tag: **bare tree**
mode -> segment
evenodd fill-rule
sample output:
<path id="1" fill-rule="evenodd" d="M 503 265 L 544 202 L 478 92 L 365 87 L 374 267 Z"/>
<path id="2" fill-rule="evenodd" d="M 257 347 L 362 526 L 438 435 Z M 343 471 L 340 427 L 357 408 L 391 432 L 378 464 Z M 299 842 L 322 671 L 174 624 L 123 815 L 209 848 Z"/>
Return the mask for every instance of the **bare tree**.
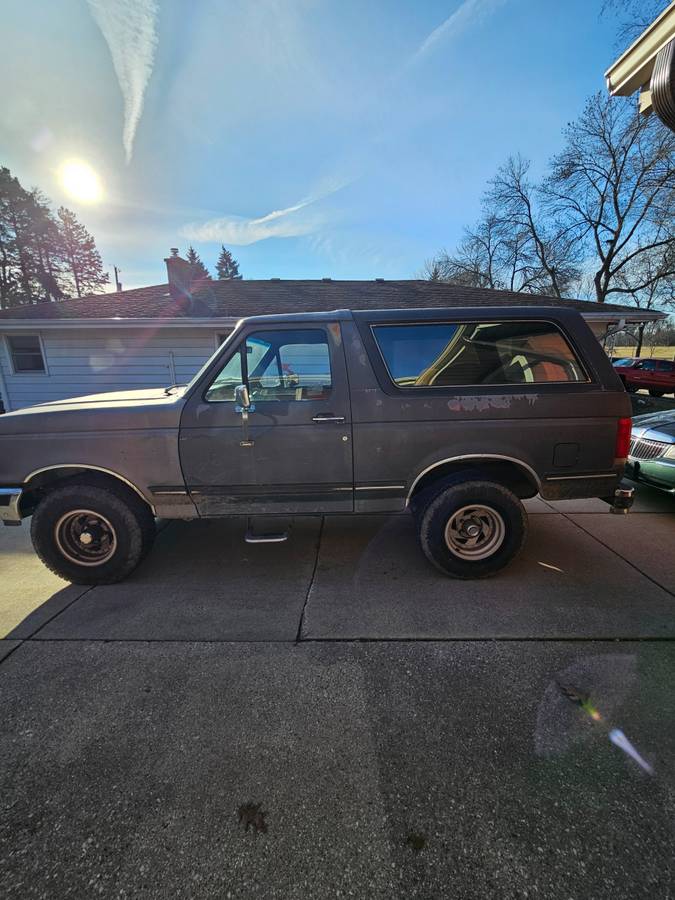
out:
<path id="1" fill-rule="evenodd" d="M 617 38 L 620 44 L 628 45 L 658 17 L 669 4 L 670 0 L 605 0 L 602 6 L 602 14 L 609 16 L 615 16 L 618 20 Z"/>
<path id="2" fill-rule="evenodd" d="M 549 216 L 556 219 L 577 243 L 586 260 L 585 268 L 591 278 L 593 298 L 602 303 L 609 298 L 626 300 L 628 294 L 635 301 L 651 288 L 665 283 L 675 275 L 675 136 L 654 117 L 642 117 L 631 101 L 610 98 L 597 94 L 590 98 L 580 118 L 565 129 L 566 147 L 552 162 L 549 175 L 542 185 L 541 192 Z"/>
<path id="3" fill-rule="evenodd" d="M 490 182 L 483 199 L 481 217 L 473 228 L 465 230 L 464 237 L 453 254 L 442 251 L 431 262 L 431 267 L 436 267 L 437 278 L 455 284 L 528 293 L 543 293 L 560 297 L 578 275 L 576 262 L 577 250 L 566 226 L 542 215 L 540 191 L 529 179 L 529 162 L 519 157 L 511 157 Z"/>
<path id="4" fill-rule="evenodd" d="M 641 117 L 631 100 L 613 99 L 598 94 L 590 98 L 581 116 L 564 130 L 565 147 L 551 162 L 546 176 L 539 184 L 531 181 L 529 162 L 512 156 L 487 186 L 480 222 L 465 235 L 454 253 L 441 252 L 434 259 L 442 279 L 454 283 L 562 296 L 587 296 L 601 303 L 610 300 L 644 306 L 675 306 L 675 136 L 654 117 Z"/>

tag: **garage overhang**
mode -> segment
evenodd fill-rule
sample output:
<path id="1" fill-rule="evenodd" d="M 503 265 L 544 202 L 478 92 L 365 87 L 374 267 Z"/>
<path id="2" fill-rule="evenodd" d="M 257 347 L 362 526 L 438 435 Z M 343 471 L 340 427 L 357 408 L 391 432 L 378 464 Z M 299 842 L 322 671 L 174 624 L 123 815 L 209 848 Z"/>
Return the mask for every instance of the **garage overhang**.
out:
<path id="1" fill-rule="evenodd" d="M 609 68 L 605 74 L 608 91 L 613 96 L 629 96 L 640 90 L 640 110 L 644 113 L 655 112 L 671 129 L 675 131 L 675 2 L 673 2 L 664 11 Z"/>

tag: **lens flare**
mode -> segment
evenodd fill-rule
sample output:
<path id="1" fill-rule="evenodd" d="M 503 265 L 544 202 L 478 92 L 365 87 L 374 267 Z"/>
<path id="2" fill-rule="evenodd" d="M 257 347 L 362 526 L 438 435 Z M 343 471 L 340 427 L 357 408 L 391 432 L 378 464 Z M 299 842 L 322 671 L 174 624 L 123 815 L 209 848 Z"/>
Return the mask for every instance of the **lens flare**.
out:
<path id="1" fill-rule="evenodd" d="M 75 199 L 81 202 L 92 203 L 99 201 L 102 196 L 102 189 L 99 177 L 93 168 L 86 162 L 79 160 L 69 160 L 62 164 L 60 171 L 60 180 L 65 190 Z"/>

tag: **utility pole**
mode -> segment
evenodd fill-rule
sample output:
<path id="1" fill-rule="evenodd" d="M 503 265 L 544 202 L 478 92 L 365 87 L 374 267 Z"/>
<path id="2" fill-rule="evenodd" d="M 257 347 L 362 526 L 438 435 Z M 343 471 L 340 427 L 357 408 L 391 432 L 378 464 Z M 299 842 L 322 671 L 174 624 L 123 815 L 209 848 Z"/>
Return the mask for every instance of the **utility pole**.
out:
<path id="1" fill-rule="evenodd" d="M 114 266 L 114 273 L 115 279 L 116 291 L 122 291 L 122 285 L 119 279 L 119 271 L 120 271 L 117 266 Z"/>

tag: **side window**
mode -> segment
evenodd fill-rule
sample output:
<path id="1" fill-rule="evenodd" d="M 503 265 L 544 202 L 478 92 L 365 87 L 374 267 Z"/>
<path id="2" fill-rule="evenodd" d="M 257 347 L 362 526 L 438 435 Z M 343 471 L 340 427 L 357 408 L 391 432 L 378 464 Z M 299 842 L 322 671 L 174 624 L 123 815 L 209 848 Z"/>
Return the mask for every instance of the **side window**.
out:
<path id="1" fill-rule="evenodd" d="M 326 332 L 322 329 L 304 329 L 292 330 L 280 329 L 252 333 L 246 338 L 245 348 L 247 380 L 251 398 L 254 402 L 320 400 L 329 397 L 332 385 L 329 348 Z M 205 395 L 205 399 L 210 402 L 233 401 L 236 386 L 244 382 L 241 347 L 216 376 Z"/>
<path id="2" fill-rule="evenodd" d="M 259 401 L 284 401 L 323 400 L 329 396 L 332 385 L 329 348 L 326 332 L 322 329 L 307 329 L 289 330 L 254 332 L 247 340 L 247 356 L 248 384 L 252 399 Z"/>
<path id="3" fill-rule="evenodd" d="M 510 321 L 499 323 L 449 323 L 389 325 L 373 325 L 372 330 L 392 380 L 401 387 L 459 386 L 570 382 L 587 381 L 582 367 L 565 337 L 555 325 L 545 322 Z"/>
<path id="4" fill-rule="evenodd" d="M 671 361 L 664 360 L 659 362 L 659 370 L 665 372 L 671 373 L 675 372 L 675 363 Z"/>
<path id="5" fill-rule="evenodd" d="M 234 354 L 218 373 L 205 394 L 205 399 L 210 402 L 234 401 L 235 388 L 243 382 L 241 358 L 241 350 L 239 347 Z"/>
<path id="6" fill-rule="evenodd" d="M 39 337 L 35 335 L 8 335 L 6 339 L 11 359 L 14 374 L 45 373 L 46 369 Z"/>
<path id="7" fill-rule="evenodd" d="M 656 371 L 657 367 L 657 364 L 655 360 L 646 360 L 636 366 L 645 371 Z"/>

